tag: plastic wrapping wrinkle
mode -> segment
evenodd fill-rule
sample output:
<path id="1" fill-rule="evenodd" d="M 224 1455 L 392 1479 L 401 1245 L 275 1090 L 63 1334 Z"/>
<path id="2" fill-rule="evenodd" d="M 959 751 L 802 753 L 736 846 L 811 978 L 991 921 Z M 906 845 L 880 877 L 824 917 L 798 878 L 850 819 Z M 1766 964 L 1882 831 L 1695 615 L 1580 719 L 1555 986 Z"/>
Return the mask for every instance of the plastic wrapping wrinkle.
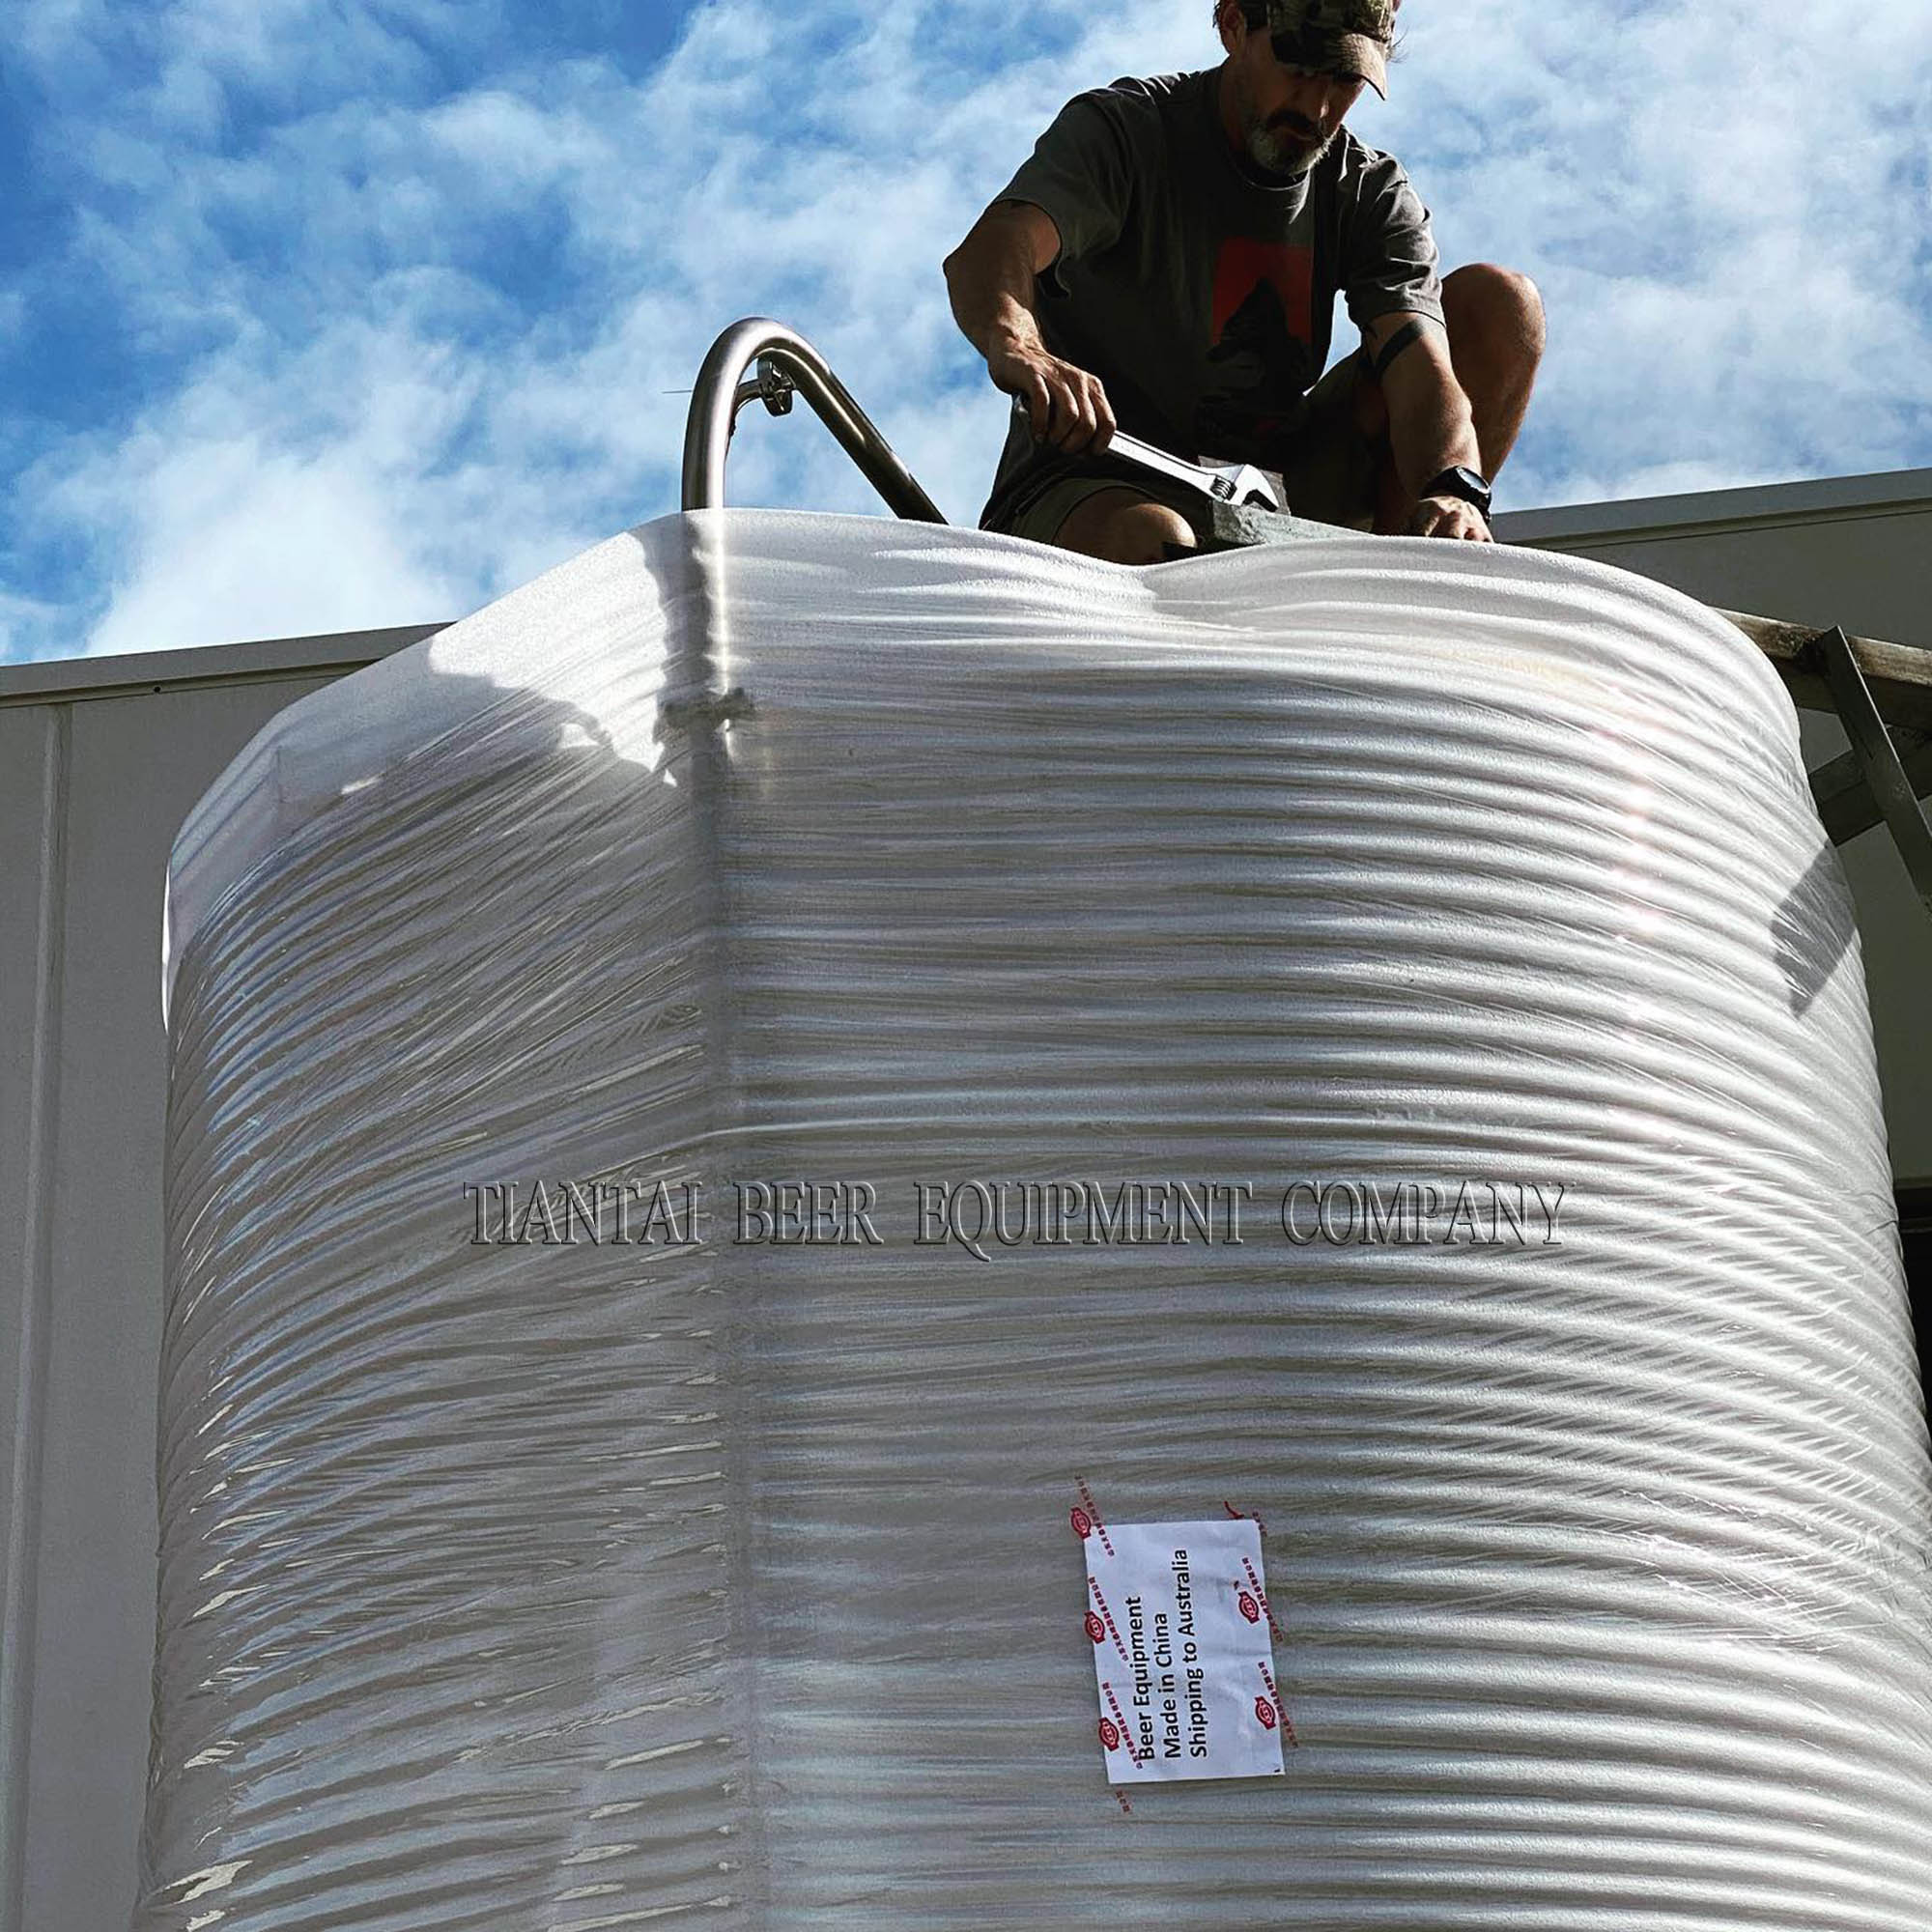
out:
<path id="1" fill-rule="evenodd" d="M 1348 537 L 1127 572 L 976 531 L 741 510 L 653 523 L 274 719 L 183 827 L 170 878 L 168 1211 L 155 1735 L 136 1926 L 248 1932 L 635 1926 L 1520 1928 L 1520 1932 L 1919 1932 L 1932 1921 L 1927 1463 L 1855 930 L 1776 676 L 1747 640 L 1691 603 L 1622 573 L 1532 552 Z M 1262 1519 L 1279 1694 L 1294 1735 L 1280 1777 L 1108 1788 L 1071 1508 L 1081 1486 L 1120 1523 Z M 1241 1241 L 918 1241 L 917 1186 L 980 1183 L 1016 1214 L 1045 1182 L 1249 1185 Z M 1290 1240 L 1275 1210 L 1286 1188 L 1470 1180 L 1561 1187 L 1560 1239 Z M 711 1214 L 624 1241 L 478 1225 L 485 1186 L 633 1181 Z M 732 1185 L 782 1177 L 872 1189 L 877 1244 L 736 1240 Z"/>

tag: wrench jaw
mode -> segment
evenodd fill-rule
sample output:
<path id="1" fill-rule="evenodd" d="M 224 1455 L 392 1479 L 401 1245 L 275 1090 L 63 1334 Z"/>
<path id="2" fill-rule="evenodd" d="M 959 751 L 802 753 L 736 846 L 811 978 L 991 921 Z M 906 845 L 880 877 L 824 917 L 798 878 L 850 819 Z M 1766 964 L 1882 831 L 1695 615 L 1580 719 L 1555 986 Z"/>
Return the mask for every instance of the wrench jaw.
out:
<path id="1" fill-rule="evenodd" d="M 1242 464 L 1210 471 L 1215 477 L 1214 494 L 1222 500 L 1237 506 L 1256 508 L 1281 513 L 1288 509 L 1283 495 L 1267 472 L 1253 466 Z M 1228 486 L 1225 495 L 1220 486 L 1224 480 Z"/>

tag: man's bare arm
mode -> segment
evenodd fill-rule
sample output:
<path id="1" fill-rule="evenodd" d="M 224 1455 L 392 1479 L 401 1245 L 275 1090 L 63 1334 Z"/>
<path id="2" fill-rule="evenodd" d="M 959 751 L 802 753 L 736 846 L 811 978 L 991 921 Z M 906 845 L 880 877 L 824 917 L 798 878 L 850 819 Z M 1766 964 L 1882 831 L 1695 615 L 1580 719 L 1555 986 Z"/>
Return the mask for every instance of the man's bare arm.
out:
<path id="1" fill-rule="evenodd" d="M 1480 470 L 1482 459 L 1468 401 L 1454 373 L 1446 331 L 1432 319 L 1398 313 L 1377 319 L 1364 332 L 1373 358 L 1411 323 L 1420 324 L 1419 333 L 1397 352 L 1378 378 L 1388 412 L 1391 449 L 1402 483 L 1419 499 L 1409 533 L 1490 541 L 1489 526 L 1475 506 L 1454 497 L 1421 497 L 1422 487 L 1453 466 Z"/>
<path id="2" fill-rule="evenodd" d="M 952 312 L 963 332 L 984 357 L 994 385 L 1025 401 L 1036 440 L 1049 441 L 1065 453 L 1104 449 L 1116 424 L 1099 379 L 1052 354 L 1044 346 L 1034 308 L 1035 278 L 1057 260 L 1062 241 L 1052 218 L 1033 204 L 1005 200 L 990 206 L 944 265 Z"/>

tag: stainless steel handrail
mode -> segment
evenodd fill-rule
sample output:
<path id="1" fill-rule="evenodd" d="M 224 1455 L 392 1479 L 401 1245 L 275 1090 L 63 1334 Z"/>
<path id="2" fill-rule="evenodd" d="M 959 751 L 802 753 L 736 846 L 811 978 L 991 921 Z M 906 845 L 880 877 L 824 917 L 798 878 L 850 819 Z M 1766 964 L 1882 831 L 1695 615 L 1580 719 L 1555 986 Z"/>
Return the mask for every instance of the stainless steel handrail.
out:
<path id="1" fill-rule="evenodd" d="M 787 412 L 794 384 L 895 514 L 903 519 L 944 524 L 945 517 L 814 348 L 798 333 L 770 318 L 754 317 L 740 320 L 718 336 L 705 356 L 695 386 L 687 419 L 682 480 L 682 509 L 724 508 L 725 461 L 739 410 L 755 396 L 775 414 Z M 760 370 L 756 380 L 742 380 L 754 361 Z"/>

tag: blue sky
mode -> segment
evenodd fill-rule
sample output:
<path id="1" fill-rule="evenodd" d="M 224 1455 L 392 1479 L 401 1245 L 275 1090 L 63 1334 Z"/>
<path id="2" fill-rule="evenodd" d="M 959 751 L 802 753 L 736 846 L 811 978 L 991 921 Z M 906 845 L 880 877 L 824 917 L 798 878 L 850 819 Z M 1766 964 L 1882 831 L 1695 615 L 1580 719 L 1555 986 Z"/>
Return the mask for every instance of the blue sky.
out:
<path id="1" fill-rule="evenodd" d="M 1 659 L 137 650 L 456 617 L 611 532 L 675 508 L 686 391 L 711 336 L 742 313 L 774 313 L 816 341 L 954 521 L 975 520 L 1004 428 L 1005 407 L 949 317 L 938 264 L 1068 94 L 1118 75 L 1212 65 L 1208 0 L 1111 5 L 728 0 L 694 7 L 426 0 L 14 0 L 0 28 L 0 157 L 12 188 L 0 240 Z M 1510 507 L 1932 465 L 1932 0 L 1408 0 L 1390 102 L 1364 99 L 1350 126 L 1403 158 L 1434 213 L 1445 262 L 1496 259 L 1535 274 L 1551 311 L 1551 355 L 1502 497 Z M 805 412 L 747 418 L 732 460 L 732 500 L 867 511 L 868 490 Z"/>

